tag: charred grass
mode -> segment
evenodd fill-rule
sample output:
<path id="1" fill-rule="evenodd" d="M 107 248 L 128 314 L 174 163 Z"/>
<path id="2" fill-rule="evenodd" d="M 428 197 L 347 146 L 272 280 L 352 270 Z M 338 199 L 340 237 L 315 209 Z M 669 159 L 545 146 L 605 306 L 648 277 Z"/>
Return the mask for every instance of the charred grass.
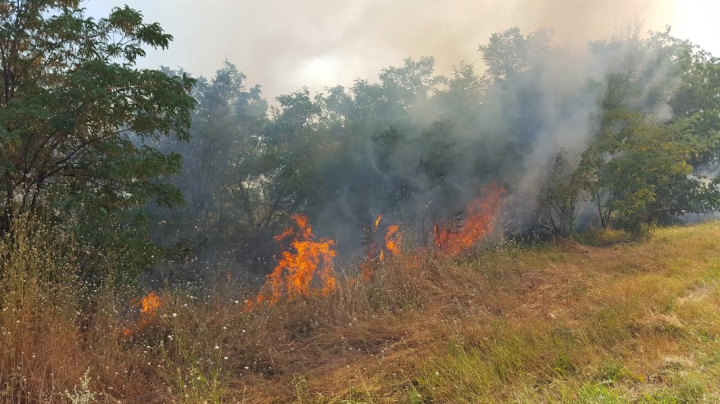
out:
<path id="1" fill-rule="evenodd" d="M 498 242 L 476 254 L 451 258 L 419 253 L 397 256 L 377 265 L 368 282 L 348 277 L 328 296 L 307 296 L 248 311 L 245 302 L 252 296 L 230 280 L 208 292 L 171 288 L 157 291 L 161 304 L 153 315 L 143 318 L 127 293 L 116 290 L 87 291 L 73 274 L 72 241 L 41 227 L 2 241 L 2 311 L 0 315 L 0 400 L 7 402 L 90 402 L 161 403 L 168 402 L 311 403 L 456 402 L 655 403 L 720 402 L 720 242 L 720 222 L 692 226 L 655 229 L 647 240 L 634 241 L 618 233 L 596 234 L 582 244 L 567 240 L 533 247 Z"/>

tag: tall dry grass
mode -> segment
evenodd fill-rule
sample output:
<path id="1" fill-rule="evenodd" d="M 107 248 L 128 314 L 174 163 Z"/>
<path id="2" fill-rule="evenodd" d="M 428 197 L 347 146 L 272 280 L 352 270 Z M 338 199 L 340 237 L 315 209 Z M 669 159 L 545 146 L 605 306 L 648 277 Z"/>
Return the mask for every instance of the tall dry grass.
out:
<path id="1" fill-rule="evenodd" d="M 69 236 L 55 232 L 47 226 L 37 223 L 29 223 L 26 217 L 16 217 L 14 225 L 15 231 L 4 236 L 0 241 L 0 350 L 0 397 L 7 402 L 42 402 L 56 399 L 81 376 L 88 363 L 81 353 L 78 292 L 81 287 L 73 265 L 73 241 Z"/>
<path id="2" fill-rule="evenodd" d="M 201 288 L 156 290 L 160 305 L 151 316 L 141 313 L 139 306 L 129 293 L 112 288 L 109 281 L 101 290 L 92 290 L 80 277 L 76 262 L 79 252 L 72 237 L 44 223 L 17 218 L 16 231 L 0 240 L 1 341 L 0 364 L 1 399 L 6 402 L 73 402 L 83 398 L 97 402 L 203 402 L 284 400 L 298 395 L 298 384 L 283 382 L 314 367 L 319 372 L 336 372 L 340 363 L 349 363 L 364 352 L 385 356 L 384 348 L 401 341 L 405 344 L 422 344 L 422 339 L 432 339 L 422 328 L 411 325 L 422 321 L 418 312 L 454 313 L 480 297 L 462 286 L 482 281 L 483 275 L 455 265 L 451 260 L 434 258 L 427 254 L 392 258 L 377 266 L 369 282 L 347 276 L 329 296 L 309 296 L 247 311 L 245 301 L 253 297 L 242 285 L 224 282 L 207 293 L 197 293 Z M 409 329 L 423 330 L 422 336 L 408 333 Z"/>
<path id="3" fill-rule="evenodd" d="M 80 278 L 75 258 L 79 254 L 71 237 L 41 223 L 31 223 L 0 240 L 0 401 L 12 403 L 51 402 L 158 403 L 239 402 L 243 403 L 422 402 L 708 402 L 720 397 L 713 379 L 720 375 L 720 324 L 716 319 L 720 304 L 720 224 L 714 223 L 682 228 L 656 229 L 649 240 L 636 242 L 613 233 L 589 246 L 567 241 L 550 245 L 524 246 L 498 241 L 471 255 L 451 257 L 409 251 L 376 264 L 369 280 L 346 276 L 331 294 L 301 297 L 247 310 L 246 300 L 253 299 L 253 293 L 231 279 L 224 279 L 212 288 L 164 288 L 155 292 L 160 305 L 151 313 L 143 313 L 137 299 L 144 293 L 114 289 L 91 290 Z"/>

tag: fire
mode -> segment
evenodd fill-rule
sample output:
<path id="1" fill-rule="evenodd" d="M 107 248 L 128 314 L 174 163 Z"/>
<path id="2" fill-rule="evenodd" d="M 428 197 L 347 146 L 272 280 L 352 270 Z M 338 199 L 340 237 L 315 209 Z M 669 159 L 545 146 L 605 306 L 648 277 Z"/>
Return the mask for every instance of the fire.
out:
<path id="1" fill-rule="evenodd" d="M 140 312 L 140 317 L 136 324 L 125 328 L 121 334 L 125 337 L 129 337 L 134 333 L 146 327 L 152 320 L 156 318 L 158 309 L 161 307 L 162 303 L 161 298 L 153 291 L 152 291 L 140 299 L 133 299 L 132 302 L 133 306 L 138 307 Z"/>
<path id="2" fill-rule="evenodd" d="M 436 224 L 433 230 L 435 248 L 438 252 L 452 255 L 456 255 L 467 249 L 492 232 L 496 219 L 500 212 L 501 204 L 501 197 L 505 191 L 497 185 L 493 185 L 483 190 L 484 196 L 471 202 L 467 205 L 466 217 L 463 224 L 458 228 L 454 229 L 452 225 L 448 225 L 445 229 L 442 229 Z"/>
<path id="3" fill-rule="evenodd" d="M 302 215 L 292 215 L 293 224 L 273 238 L 277 241 L 290 240 L 289 248 L 282 252 L 278 263 L 271 274 L 266 277 L 265 285 L 255 299 L 246 301 L 246 310 L 251 311 L 254 306 L 263 304 L 274 305 L 283 297 L 290 299 L 300 296 L 327 295 L 336 288 L 336 279 L 334 275 L 333 260 L 336 255 L 333 241 L 328 239 L 316 239 L 306 216 Z M 484 196 L 468 204 L 466 217 L 461 226 L 447 225 L 444 230 L 438 224 L 433 229 L 435 252 L 455 255 L 465 250 L 492 232 L 496 218 L 500 212 L 501 198 L 505 191 L 501 187 L 494 185 L 483 190 Z M 376 245 L 373 240 L 378 232 L 383 217 L 381 213 L 372 223 L 372 227 L 362 227 L 366 234 L 365 239 L 368 244 L 367 257 L 361 268 L 360 280 L 369 280 L 372 276 L 377 263 L 384 260 L 388 254 L 401 255 L 402 236 L 399 223 L 387 226 L 382 246 Z"/>
<path id="4" fill-rule="evenodd" d="M 399 225 L 395 224 L 388 227 L 387 232 L 384 239 L 385 241 L 385 249 L 394 255 L 400 255 L 400 250 L 401 242 L 402 238 L 399 232 Z"/>
<path id="5" fill-rule="evenodd" d="M 334 241 L 323 239 L 316 241 L 306 216 L 300 215 L 292 215 L 295 226 L 289 227 L 280 234 L 274 237 L 278 242 L 287 238 L 292 238 L 290 245 L 291 251 L 283 251 L 280 260 L 271 274 L 267 276 L 264 290 L 256 297 L 257 305 L 267 301 L 271 305 L 276 303 L 282 295 L 292 298 L 299 296 L 308 296 L 318 293 L 325 295 L 335 289 L 336 283 L 333 266 L 333 258 L 337 255 L 333 249 Z M 313 288 L 311 282 L 319 277 L 320 288 Z"/>
<path id="6" fill-rule="evenodd" d="M 365 281 L 370 280 L 374 272 L 374 263 L 372 259 L 368 258 L 366 261 L 360 264 L 360 267 L 362 270 L 360 274 L 360 278 Z M 382 252 L 381 253 L 380 258 L 382 261 L 383 257 Z"/>
<path id="7" fill-rule="evenodd" d="M 373 241 L 374 236 L 377 234 L 378 227 L 383 216 L 381 213 L 374 222 L 374 226 L 369 233 L 369 248 L 368 248 L 366 261 L 360 265 L 362 269 L 360 277 L 364 280 L 368 280 L 371 278 L 374 271 L 374 267 L 377 262 L 385 260 L 387 251 L 388 252 L 393 255 L 400 255 L 401 234 L 399 232 L 399 224 L 391 225 L 387 227 L 386 233 L 384 239 L 384 245 L 378 248 L 379 252 L 375 255 L 377 250 L 376 245 Z"/>
<path id="8" fill-rule="evenodd" d="M 139 304 L 140 308 L 140 311 L 144 317 L 151 318 L 156 317 L 157 311 L 161 304 L 160 299 L 155 292 L 150 292 L 149 294 L 141 299 Z"/>
<path id="9" fill-rule="evenodd" d="M 380 214 L 377 218 L 375 222 L 374 223 L 374 230 L 378 230 L 377 229 L 383 216 L 383 214 Z"/>
<path id="10" fill-rule="evenodd" d="M 381 212 L 373 223 L 373 226 L 369 228 L 364 226 L 361 226 L 364 232 L 364 241 L 368 246 L 366 253 L 366 258 L 365 262 L 361 263 L 360 266 L 362 270 L 360 276 L 364 280 L 369 280 L 374 272 L 374 267 L 376 259 L 383 260 L 384 258 L 384 252 L 381 247 L 377 258 L 375 257 L 376 251 L 376 246 L 374 239 L 383 216 Z"/>

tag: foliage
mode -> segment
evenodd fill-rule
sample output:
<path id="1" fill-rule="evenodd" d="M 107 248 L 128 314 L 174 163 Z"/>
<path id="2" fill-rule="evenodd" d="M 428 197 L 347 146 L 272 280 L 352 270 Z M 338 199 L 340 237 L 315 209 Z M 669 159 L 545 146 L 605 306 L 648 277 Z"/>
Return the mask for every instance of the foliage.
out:
<path id="1" fill-rule="evenodd" d="M 257 235 L 256 217 L 259 213 L 260 196 L 254 192 L 263 174 L 263 166 L 270 168 L 270 164 L 262 164 L 262 132 L 267 120 L 267 103 L 262 99 L 259 85 L 247 90 L 245 85 L 246 77 L 232 64 L 226 63 L 211 80 L 200 77 L 191 95 L 198 101 L 192 115 L 191 139 L 188 143 L 165 139 L 157 145 L 166 154 L 178 154 L 183 156 L 184 165 L 180 173 L 166 182 L 183 191 L 185 205 L 169 210 L 151 206 L 147 207 L 153 222 L 151 227 L 153 239 L 169 250 L 168 259 L 183 261 L 191 260 L 201 246 L 215 255 L 233 254 L 241 244 Z M 177 76 L 184 73 L 166 70 L 167 75 Z M 238 239 L 237 234 L 248 234 L 247 240 Z"/>
<path id="2" fill-rule="evenodd" d="M 547 175 L 538 195 L 538 211 L 540 227 L 554 236 L 567 237 L 571 235 L 578 214 L 581 185 L 579 174 L 580 170 L 575 170 L 565 150 L 562 150 L 551 157 L 550 168 L 546 169 Z"/>
<path id="3" fill-rule="evenodd" d="M 148 144 L 152 140 L 173 135 L 186 140 L 190 123 L 189 111 L 194 103 L 188 93 L 193 81 L 185 76 L 171 77 L 158 70 L 141 70 L 134 67 L 138 58 L 145 55 L 144 47 L 166 48 L 173 37 L 162 31 L 158 24 L 144 24 L 140 13 L 127 7 L 114 9 L 109 17 L 98 20 L 85 17 L 77 0 L 31 0 L 4 2 L 0 7 L 0 52 L 3 56 L 0 101 L 0 196 L 3 221 L 0 230 L 9 231 L 11 210 L 34 213 L 42 209 L 51 210 L 62 220 L 74 220 L 86 212 L 104 211 L 111 214 L 140 206 L 153 196 L 160 205 L 169 206 L 183 201 L 176 189 L 159 182 L 158 178 L 171 175 L 180 169 L 182 161 L 178 154 L 163 154 Z M 85 230 L 97 227 L 97 221 L 75 221 Z"/>
<path id="4" fill-rule="evenodd" d="M 95 393 L 91 391 L 89 387 L 91 379 L 89 375 L 90 368 L 83 375 L 80 379 L 80 390 L 79 392 L 76 385 L 73 389 L 73 393 L 66 392 L 66 397 L 70 400 L 72 404 L 87 404 L 92 403 L 95 399 Z"/>
<path id="5" fill-rule="evenodd" d="M 603 116 L 598 135 L 583 154 L 578 173 L 583 180 L 584 188 L 597 208 L 600 223 L 605 228 L 613 219 L 618 226 L 640 233 L 646 224 L 667 222 L 670 218 L 687 213 L 699 213 L 717 210 L 720 206 L 720 190 L 717 186 L 717 178 L 706 178 L 703 168 L 718 151 L 718 127 L 700 117 L 706 113 L 692 104 L 700 102 L 696 82 L 698 74 L 705 74 L 705 81 L 714 62 L 703 52 L 695 52 L 689 43 L 670 37 L 668 32 L 656 34 L 638 49 L 636 57 L 649 59 L 654 65 L 635 64 L 623 72 L 610 74 L 606 91 L 599 101 L 603 109 Z M 671 106 L 679 109 L 673 118 L 663 111 Z M 712 102 L 703 102 L 712 111 L 715 107 Z M 656 77 L 661 74 L 665 81 L 658 83 Z"/>
<path id="6" fill-rule="evenodd" d="M 720 210 L 720 60 L 665 32 L 588 44 L 593 68 L 577 64 L 542 30 L 525 35 L 517 27 L 493 35 L 479 50 L 488 69 L 479 74 L 471 63 L 460 62 L 447 77 L 437 74 L 434 58 L 406 59 L 401 65 L 383 68 L 375 82 L 363 79 L 313 95 L 306 87 L 270 102 L 228 61 L 210 78 L 192 79 L 182 71 L 136 69 L 135 62 L 150 48 L 166 48 L 172 38 L 131 8 L 116 8 L 107 19 L 86 19 L 77 0 L 26 0 L 0 3 L 0 57 L 3 69 L 0 114 L 0 397 L 16 402 L 68 400 L 212 401 L 278 401 L 334 398 L 425 401 L 621 402 L 627 398 L 696 401 L 718 392 L 717 301 L 717 224 L 677 229 L 648 229 L 685 213 Z M 235 276 L 250 270 L 260 284 L 266 268 L 295 273 L 304 265 L 271 240 L 290 220 L 313 222 L 323 248 L 349 258 L 362 240 L 359 228 L 371 229 L 367 238 L 403 229 L 403 252 L 375 257 L 371 243 L 372 277 L 328 277 L 323 293 L 298 293 L 273 305 L 253 305 L 247 279 Z M 509 226 L 526 227 L 536 213 L 544 230 L 562 238 L 572 234 L 584 201 L 592 203 L 602 230 L 577 238 L 595 246 L 571 243 L 527 249 L 498 240 L 478 257 L 441 255 L 446 240 L 457 241 L 467 228 L 484 236 L 494 228 L 494 212 L 509 204 Z M 141 311 L 114 285 L 135 282 L 140 269 L 150 268 L 163 254 L 176 276 L 188 280 L 191 268 L 212 271 L 215 289 L 186 282 L 187 292 L 168 288 L 155 295 L 153 310 Z M 490 182 L 498 183 L 491 203 L 467 204 Z M 308 233 L 291 243 L 300 257 L 314 245 Z M 652 232 L 653 239 L 625 246 L 630 233 Z M 295 294 L 282 282 L 274 282 L 286 293 Z M 526 213 L 528 200 L 539 209 Z M 650 340 L 653 349 L 637 349 Z M 362 395 L 350 386 L 363 384 Z"/>
<path id="7" fill-rule="evenodd" d="M 540 30 L 529 35 L 523 35 L 519 28 L 515 27 L 499 33 L 492 34 L 487 45 L 480 45 L 478 49 L 483 53 L 483 59 L 488 66 L 487 72 L 495 80 L 505 84 L 510 83 L 519 76 L 538 66 L 550 50 L 550 32 L 546 30 Z"/>
<path id="8" fill-rule="evenodd" d="M 338 255 L 347 257 L 360 247 L 361 235 L 357 229 L 371 222 L 381 213 L 417 232 L 416 242 L 428 244 L 435 224 L 462 217 L 464 207 L 487 183 L 498 182 L 515 198 L 509 231 L 524 229 L 539 218 L 541 227 L 551 234 L 569 236 L 580 220 L 588 220 L 590 205 L 599 228 L 613 226 L 639 233 L 654 223 L 667 223 L 684 213 L 713 211 L 719 207 L 720 194 L 714 177 L 718 151 L 717 88 L 720 78 L 717 59 L 664 31 L 643 39 L 636 34 L 588 44 L 588 61 L 599 65 L 592 69 L 568 58 L 578 55 L 552 43 L 549 32 L 542 30 L 528 34 L 513 28 L 492 35 L 479 50 L 488 69 L 480 75 L 472 64 L 460 62 L 447 77 L 436 74 L 434 58 L 407 59 L 400 65 L 381 69 L 376 82 L 358 78 L 351 87 L 335 86 L 313 95 L 307 88 L 277 97 L 273 107 L 264 99 L 259 87 L 246 87 L 247 78 L 233 65 L 227 62 L 212 79 L 200 78 L 193 94 L 199 104 L 192 116 L 192 141 L 187 144 L 164 140 L 159 147 L 165 154 L 178 153 L 186 158 L 181 175 L 166 182 L 182 190 L 188 206 L 170 211 L 150 209 L 152 239 L 167 248 L 171 259 L 185 262 L 177 271 L 187 273 L 185 265 L 203 266 L 207 262 L 224 262 L 227 266 L 256 274 L 268 273 L 279 253 L 271 238 L 296 214 L 306 214 L 321 235 L 338 237 Z M 531 213 L 525 206 L 538 206 Z"/>

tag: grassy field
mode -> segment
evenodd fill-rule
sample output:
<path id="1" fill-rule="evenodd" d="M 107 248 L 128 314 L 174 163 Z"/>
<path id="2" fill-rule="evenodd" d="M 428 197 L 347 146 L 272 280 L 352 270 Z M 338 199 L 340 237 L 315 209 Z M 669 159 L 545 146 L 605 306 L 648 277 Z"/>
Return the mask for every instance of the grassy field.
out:
<path id="1" fill-rule="evenodd" d="M 0 397 L 6 402 L 92 402 L 385 403 L 463 403 L 720 403 L 720 222 L 654 229 L 647 240 L 633 241 L 617 231 L 586 235 L 581 240 L 534 246 L 497 243 L 478 254 L 449 258 L 417 253 L 393 257 L 377 268 L 371 281 L 343 280 L 330 296 L 303 297 L 248 311 L 244 303 L 250 296 L 230 280 L 206 295 L 178 289 L 157 291 L 157 304 L 149 308 L 130 303 L 130 297 L 114 289 L 94 292 L 92 316 L 86 314 L 77 298 L 77 280 L 67 273 L 73 262 L 59 251 L 71 242 L 52 236 L 3 243 L 0 255 L 13 250 L 13 259 L 4 263 L 0 322 Z"/>

